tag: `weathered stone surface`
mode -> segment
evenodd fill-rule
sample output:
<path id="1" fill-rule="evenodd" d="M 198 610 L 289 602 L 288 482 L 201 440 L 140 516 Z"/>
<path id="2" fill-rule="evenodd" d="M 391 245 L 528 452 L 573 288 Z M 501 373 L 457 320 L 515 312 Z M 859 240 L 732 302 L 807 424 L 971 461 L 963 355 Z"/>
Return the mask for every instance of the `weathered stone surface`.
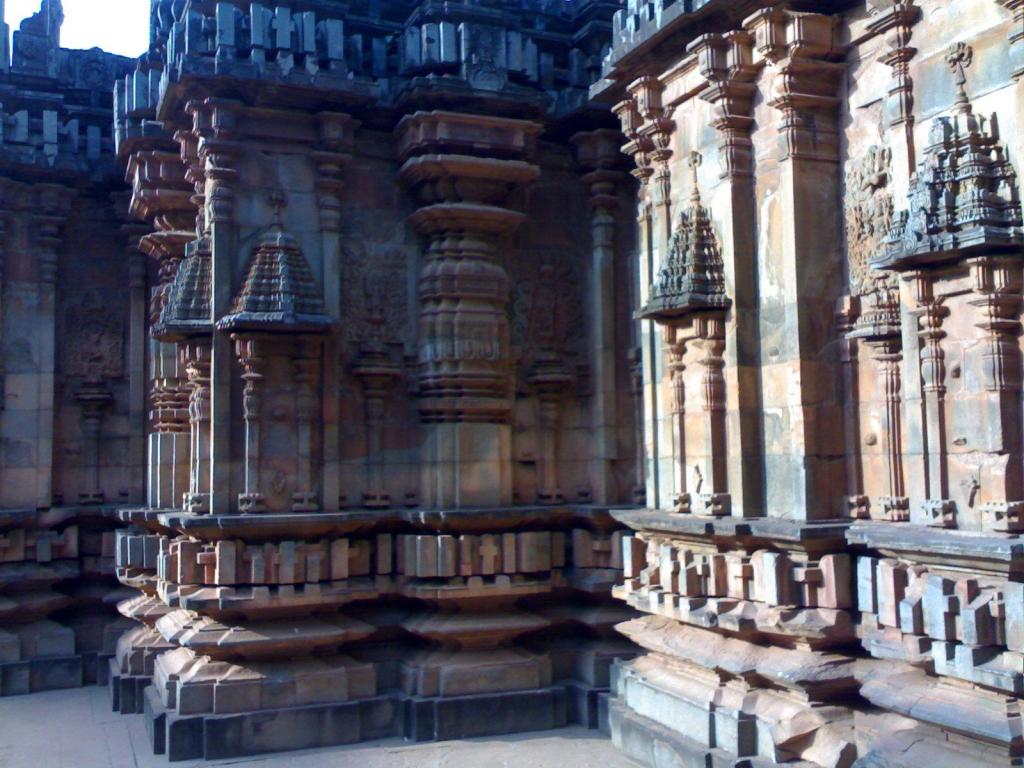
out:
<path id="1" fill-rule="evenodd" d="M 395 735 L 431 740 L 606 719 L 617 745 L 649 765 L 996 765 L 1021 760 L 1020 699 L 1024 694 L 1024 458 L 1021 421 L 1024 222 L 1020 200 L 1024 4 L 1020 0 L 739 2 L 658 0 L 198 3 L 153 0 L 150 50 L 136 61 L 59 48 L 60 2 L 45 0 L 2 57 L 0 163 L 0 439 L 0 692 L 17 693 L 109 676 L 114 709 L 146 713 L 153 748 L 174 760 L 241 755 Z M 138 596 L 110 590 L 111 573 Z"/>
<path id="2" fill-rule="evenodd" d="M 614 19 L 613 43 L 590 95 L 619 116 L 638 180 L 639 297 L 647 509 L 615 513 L 633 532 L 623 540 L 624 581 L 613 593 L 649 616 L 620 625 L 649 655 L 617 666 L 619 688 L 609 707 L 613 739 L 629 754 L 651 765 L 801 764 L 840 766 L 1011 764 L 1021 756 L 1017 718 L 1022 686 L 1022 496 L 1021 361 L 1020 66 L 1024 3 L 996 2 L 703 3 L 630 0 Z M 786 725 L 774 724 L 759 707 L 782 691 L 800 691 Z M 814 684 L 821 670 L 839 674 L 841 685 Z M 716 727 L 724 713 L 744 726 Z"/>
<path id="3" fill-rule="evenodd" d="M 154 748 L 176 759 L 238 755 L 402 734 L 421 739 L 554 727 L 571 719 L 595 725 L 612 663 L 637 651 L 612 628 L 633 613 L 613 604 L 610 592 L 622 569 L 622 528 L 608 508 L 631 500 L 638 485 L 633 400 L 619 393 L 627 371 L 632 290 L 629 179 L 610 112 L 586 106 L 616 4 L 600 0 L 569 5 L 542 0 L 453 6 L 414 2 L 310 5 L 297 2 L 190 5 L 161 0 L 153 6 L 150 49 L 114 84 L 115 154 L 126 173 L 139 250 L 151 257 L 148 312 L 132 316 L 132 329 L 150 331 L 149 348 L 124 374 L 147 404 L 145 501 L 118 510 L 117 576 L 142 595 L 118 608 L 143 626 L 123 637 L 109 668 L 114 709 L 146 712 Z M 694 257 L 716 267 L 698 205 Z M 102 392 L 88 390 L 90 409 L 100 412 Z M 729 500 L 711 494 L 707 507 L 725 509 Z"/>

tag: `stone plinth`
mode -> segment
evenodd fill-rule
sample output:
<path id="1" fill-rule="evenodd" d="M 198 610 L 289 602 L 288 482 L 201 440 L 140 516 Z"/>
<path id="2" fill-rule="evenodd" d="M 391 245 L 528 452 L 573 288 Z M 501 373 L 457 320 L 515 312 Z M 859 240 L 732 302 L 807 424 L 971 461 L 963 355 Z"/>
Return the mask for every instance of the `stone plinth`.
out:
<path id="1" fill-rule="evenodd" d="M 608 688 L 610 664 L 633 653 L 632 646 L 613 637 L 611 626 L 624 616 L 601 598 L 620 573 L 621 534 L 606 510 L 536 507 L 468 511 L 202 516 L 183 513 L 125 514 L 160 534 L 143 535 L 139 549 L 154 538 L 159 544 L 155 573 L 126 567 L 121 577 L 156 593 L 123 603 L 120 610 L 146 625 L 123 636 L 110 670 L 118 677 L 114 703 L 123 712 L 137 711 L 141 697 L 155 748 L 173 760 L 220 757 L 350 742 L 393 734 L 424 741 L 555 727 L 574 721 L 597 726 L 599 694 Z M 515 532 L 524 514 L 547 530 Z M 274 723 L 265 739 L 257 725 Z"/>

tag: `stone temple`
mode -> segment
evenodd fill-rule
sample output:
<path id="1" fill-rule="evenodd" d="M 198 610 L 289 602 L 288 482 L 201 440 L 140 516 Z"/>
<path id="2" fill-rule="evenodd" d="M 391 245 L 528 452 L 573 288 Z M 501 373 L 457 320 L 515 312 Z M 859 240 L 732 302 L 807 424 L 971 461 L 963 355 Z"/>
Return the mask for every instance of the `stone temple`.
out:
<path id="1" fill-rule="evenodd" d="M 394 737 L 426 742 L 582 725 L 604 731 L 628 758 L 656 768 L 922 768 L 1024 765 L 1024 217 L 1024 0 L 151 0 L 150 47 L 139 59 L 61 48 L 61 0 L 48 0 L 0 46 L 0 697 L 95 684 L 107 686 L 114 711 L 145 719 L 150 749 L 171 761 L 228 758 Z"/>

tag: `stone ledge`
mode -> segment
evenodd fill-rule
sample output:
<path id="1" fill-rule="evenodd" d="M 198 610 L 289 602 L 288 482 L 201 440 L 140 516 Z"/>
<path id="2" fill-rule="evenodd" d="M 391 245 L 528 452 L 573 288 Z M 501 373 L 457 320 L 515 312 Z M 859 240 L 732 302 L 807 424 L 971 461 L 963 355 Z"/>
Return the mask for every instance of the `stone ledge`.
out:
<path id="1" fill-rule="evenodd" d="M 199 539 L 212 541 L 235 538 L 257 541 L 279 538 L 305 538 L 388 530 L 393 533 L 396 525 L 409 527 L 409 532 L 422 531 L 433 533 L 495 533 L 526 529 L 538 525 L 555 526 L 582 523 L 595 530 L 605 532 L 615 529 L 617 512 L 609 507 L 584 505 L 560 505 L 556 506 L 519 506 L 454 509 L 429 509 L 357 510 L 337 512 L 202 515 L 173 510 L 122 510 L 118 516 L 122 521 L 151 529 L 182 532 Z"/>
<path id="2" fill-rule="evenodd" d="M 852 524 L 852 520 L 803 521 L 768 518 L 708 517 L 657 510 L 639 509 L 611 510 L 613 518 L 634 530 L 686 535 L 707 538 L 726 537 L 732 540 L 769 541 L 798 544 L 812 543 L 822 546 L 832 544 L 843 545 L 845 532 Z"/>
<path id="3" fill-rule="evenodd" d="M 977 561 L 982 560 L 1003 564 L 1024 564 L 1024 539 L 1016 535 L 938 529 L 904 523 L 872 522 L 858 522 L 847 528 L 846 539 L 850 545 L 860 545 L 885 552 L 908 553 L 919 561 L 921 554 L 930 555 L 948 562 L 948 558 Z"/>

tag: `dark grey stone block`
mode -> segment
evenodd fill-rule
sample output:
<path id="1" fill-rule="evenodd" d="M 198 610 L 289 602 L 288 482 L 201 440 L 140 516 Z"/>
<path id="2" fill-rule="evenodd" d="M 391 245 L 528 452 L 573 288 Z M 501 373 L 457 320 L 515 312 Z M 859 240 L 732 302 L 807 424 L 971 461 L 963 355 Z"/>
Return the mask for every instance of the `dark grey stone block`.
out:
<path id="1" fill-rule="evenodd" d="M 554 687 L 540 690 L 460 697 L 413 700 L 406 708 L 407 721 L 405 730 L 407 737 L 418 741 L 457 739 L 552 729 L 566 726 L 568 722 L 567 694 L 564 688 Z"/>
<path id="2" fill-rule="evenodd" d="M 120 712 L 120 675 L 111 675 L 107 688 L 109 693 L 112 711 L 116 712 Z"/>
<path id="3" fill-rule="evenodd" d="M 0 696 L 10 696 L 27 694 L 31 691 L 30 684 L 29 662 L 16 662 L 0 665 Z"/>
<path id="4" fill-rule="evenodd" d="M 166 753 L 166 712 L 154 686 L 150 686 L 145 689 L 144 704 L 144 710 L 146 729 L 154 754 L 159 755 Z"/>
<path id="5" fill-rule="evenodd" d="M 29 662 L 30 687 L 32 692 L 39 692 L 53 690 L 58 690 L 81 687 L 84 681 L 83 666 L 83 660 L 81 656 L 64 657 L 37 659 Z"/>

